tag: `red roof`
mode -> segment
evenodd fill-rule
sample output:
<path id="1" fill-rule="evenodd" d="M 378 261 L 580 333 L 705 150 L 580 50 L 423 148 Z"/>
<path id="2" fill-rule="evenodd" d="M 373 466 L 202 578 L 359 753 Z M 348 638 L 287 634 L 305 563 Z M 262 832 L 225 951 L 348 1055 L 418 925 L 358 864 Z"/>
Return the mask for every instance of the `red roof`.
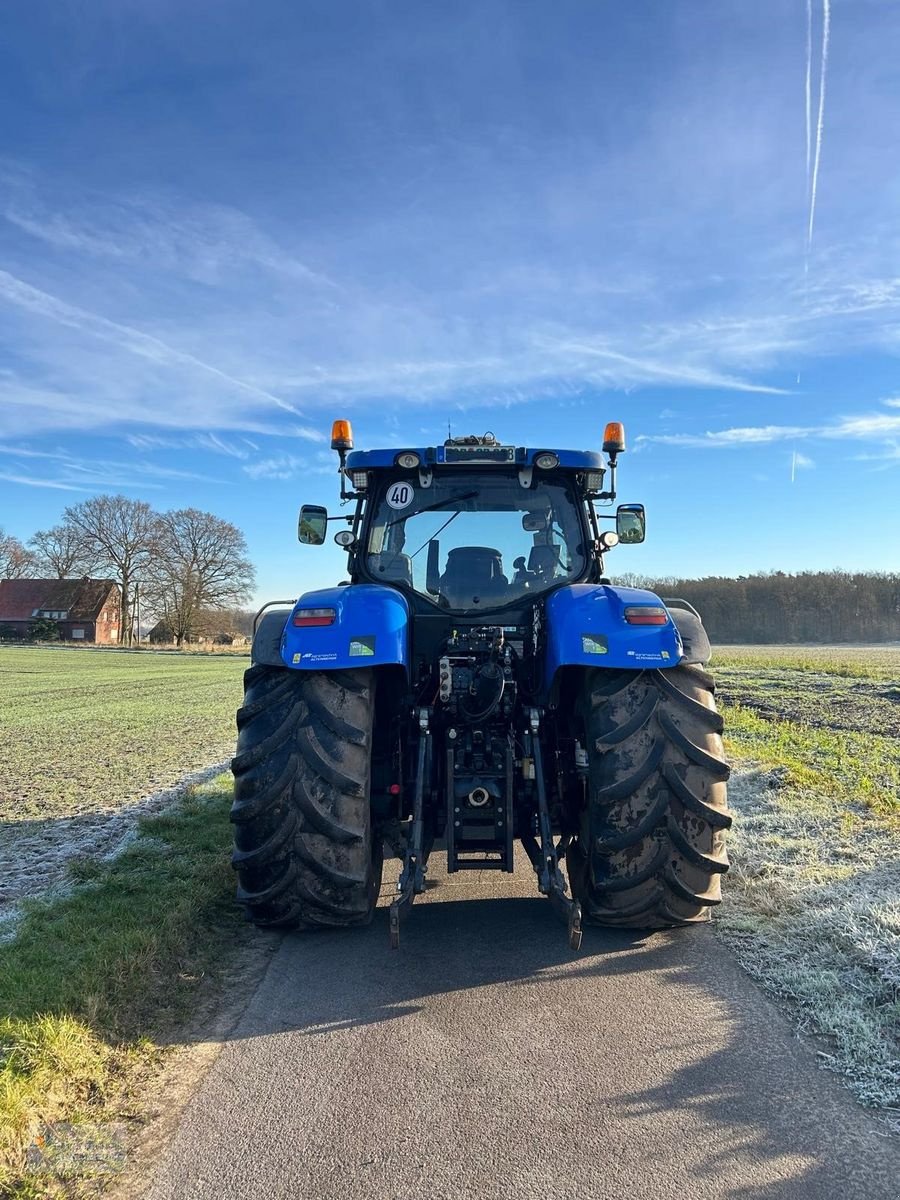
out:
<path id="1" fill-rule="evenodd" d="M 0 581 L 0 623 L 12 621 L 30 621 L 36 610 L 63 611 L 68 613 L 68 619 L 76 621 L 94 621 L 108 602 L 111 589 L 116 589 L 114 602 L 118 603 L 118 590 L 113 580 L 7 579 Z"/>

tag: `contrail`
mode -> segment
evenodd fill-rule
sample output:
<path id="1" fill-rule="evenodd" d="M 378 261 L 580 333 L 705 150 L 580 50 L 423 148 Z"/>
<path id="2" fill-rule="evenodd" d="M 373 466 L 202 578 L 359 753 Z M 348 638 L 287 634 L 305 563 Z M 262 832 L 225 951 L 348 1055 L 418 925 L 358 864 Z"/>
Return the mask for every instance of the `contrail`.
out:
<path id="1" fill-rule="evenodd" d="M 793 451 L 792 455 L 791 474 L 791 481 L 792 485 L 795 481 L 796 465 L 796 451 Z"/>
<path id="2" fill-rule="evenodd" d="M 824 111 L 830 26 L 830 0 L 823 0 L 823 27 L 821 65 L 820 70 L 818 111 L 814 160 L 811 180 L 809 218 L 807 237 L 807 251 L 811 246 L 814 224 L 818 179 L 824 123 Z"/>
<path id="3" fill-rule="evenodd" d="M 809 197 L 809 172 L 812 162 L 812 0 L 806 0 L 806 197 Z"/>
<path id="4" fill-rule="evenodd" d="M 223 370 L 134 327 L 112 321 L 95 313 L 80 308 L 30 285 L 4 269 L 0 269 L 0 300 L 4 299 L 22 308 L 71 328 L 87 331 L 97 337 L 115 344 L 135 355 L 157 362 L 184 365 L 216 377 L 231 387 L 297 416 L 303 415 L 300 411 L 276 395 L 229 374 Z"/>

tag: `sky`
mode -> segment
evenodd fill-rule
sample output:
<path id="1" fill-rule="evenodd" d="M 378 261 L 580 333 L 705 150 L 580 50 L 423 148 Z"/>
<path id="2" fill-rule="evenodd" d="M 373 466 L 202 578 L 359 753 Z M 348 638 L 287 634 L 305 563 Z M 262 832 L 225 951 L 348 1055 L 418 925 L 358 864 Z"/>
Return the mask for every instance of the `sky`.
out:
<path id="1" fill-rule="evenodd" d="M 257 599 L 287 598 L 342 578 L 344 555 L 337 547 L 298 547 L 295 516 L 302 501 L 340 509 L 331 420 L 350 418 L 358 448 L 436 444 L 453 434 L 488 431 L 517 444 L 598 449 L 606 420 L 624 421 L 630 446 L 619 467 L 620 499 L 648 505 L 648 541 L 612 552 L 608 571 L 694 576 L 780 569 L 900 570 L 900 6 L 891 0 L 460 0 L 442 5 L 413 0 L 7 0 L 0 60 L 0 526 L 23 539 L 57 521 L 64 507 L 99 492 L 121 492 L 162 509 L 195 505 L 232 520 L 245 532 L 257 571 Z"/>

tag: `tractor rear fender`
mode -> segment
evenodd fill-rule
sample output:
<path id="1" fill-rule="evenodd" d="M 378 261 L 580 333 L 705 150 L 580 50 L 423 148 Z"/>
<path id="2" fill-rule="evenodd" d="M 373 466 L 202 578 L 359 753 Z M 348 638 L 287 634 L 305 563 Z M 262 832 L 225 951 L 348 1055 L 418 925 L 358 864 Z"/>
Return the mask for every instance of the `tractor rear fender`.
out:
<path id="1" fill-rule="evenodd" d="M 298 670 L 335 670 L 397 664 L 408 670 L 408 637 L 409 609 L 405 597 L 397 589 L 375 584 L 353 584 L 304 593 L 288 613 L 281 610 L 271 615 L 282 622 L 276 656 L 271 664 Z M 265 616 L 257 633 L 257 641 L 263 633 Z"/>
<path id="2" fill-rule="evenodd" d="M 690 613 L 679 610 L 677 619 L 660 598 L 648 590 L 608 585 L 577 584 L 563 587 L 552 593 L 546 603 L 547 634 L 544 678 L 548 691 L 562 666 L 582 666 L 637 670 L 673 667 L 683 661 L 683 645 L 678 622 Z M 658 616 L 653 609 L 665 611 L 666 619 L 664 624 L 632 623 Z M 643 615 L 641 609 L 652 610 Z"/>
<path id="3" fill-rule="evenodd" d="M 253 638 L 251 653 L 251 664 L 279 667 L 283 666 L 280 651 L 282 637 L 287 622 L 292 612 L 292 606 L 288 604 L 270 608 L 259 618 Z"/>
<path id="4" fill-rule="evenodd" d="M 668 609 L 682 639 L 683 650 L 682 665 L 694 665 L 707 666 L 712 656 L 712 650 L 708 636 L 699 613 L 688 602 L 678 599 L 664 598 L 663 602 Z"/>

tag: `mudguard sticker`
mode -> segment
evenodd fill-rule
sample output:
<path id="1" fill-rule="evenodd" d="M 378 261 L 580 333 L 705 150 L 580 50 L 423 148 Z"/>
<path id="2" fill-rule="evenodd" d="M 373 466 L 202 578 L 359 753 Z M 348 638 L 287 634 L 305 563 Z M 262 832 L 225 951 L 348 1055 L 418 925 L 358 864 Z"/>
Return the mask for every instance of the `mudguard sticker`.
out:
<path id="1" fill-rule="evenodd" d="M 352 657 L 371 657 L 375 656 L 376 638 L 373 634 L 368 636 L 356 637 L 351 638 L 349 644 L 349 655 Z"/>
<path id="2" fill-rule="evenodd" d="M 582 633 L 582 648 L 585 654 L 600 655 L 604 655 L 608 653 L 608 639 L 605 635 L 597 633 Z"/>

